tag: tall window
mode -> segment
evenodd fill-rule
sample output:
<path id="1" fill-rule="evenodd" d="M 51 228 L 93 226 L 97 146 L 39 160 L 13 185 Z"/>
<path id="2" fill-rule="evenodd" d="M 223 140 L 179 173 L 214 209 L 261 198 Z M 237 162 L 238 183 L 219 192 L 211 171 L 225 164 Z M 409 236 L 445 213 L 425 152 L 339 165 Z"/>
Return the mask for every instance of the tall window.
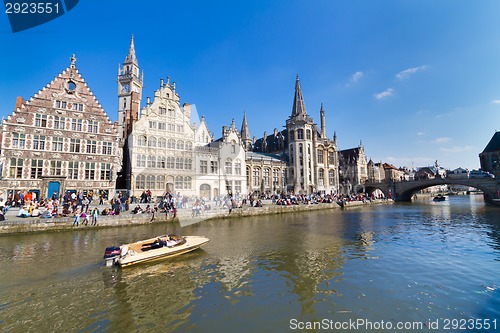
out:
<path id="1" fill-rule="evenodd" d="M 145 167 L 145 158 L 144 160 L 142 159 L 146 157 L 145 156 L 140 154 L 136 155 L 136 167 Z M 141 164 L 144 163 L 144 166 Z"/>
<path id="2" fill-rule="evenodd" d="M 96 163 L 94 162 L 86 162 L 85 165 L 85 179 L 89 179 L 93 180 L 95 179 L 95 175 Z"/>
<path id="3" fill-rule="evenodd" d="M 323 169 L 319 169 L 318 176 L 318 184 L 321 186 L 325 185 L 324 184 L 324 171 Z"/>
<path id="4" fill-rule="evenodd" d="M 318 149 L 317 154 L 317 159 L 318 163 L 324 163 L 324 151 L 322 149 Z"/>
<path id="5" fill-rule="evenodd" d="M 211 173 L 213 174 L 217 174 L 218 172 L 218 161 L 211 161 Z"/>
<path id="6" fill-rule="evenodd" d="M 47 115 L 36 114 L 35 117 L 35 127 L 47 127 Z"/>
<path id="7" fill-rule="evenodd" d="M 186 141 L 185 144 L 185 150 L 187 150 L 191 151 L 192 149 L 192 142 L 188 141 Z"/>
<path id="8" fill-rule="evenodd" d="M 156 189 L 165 189 L 165 176 L 161 175 L 156 177 Z"/>
<path id="9" fill-rule="evenodd" d="M 66 120 L 65 117 L 55 116 L 54 119 L 54 129 L 65 129 L 65 124 Z"/>
<path id="10" fill-rule="evenodd" d="M 146 178 L 146 188 L 149 189 L 155 189 L 155 180 L 156 182 L 155 176 L 151 175 L 147 175 Z"/>
<path id="11" fill-rule="evenodd" d="M 10 178 L 22 178 L 23 164 L 23 159 L 21 159 L 11 158 L 10 163 Z"/>
<path id="12" fill-rule="evenodd" d="M 164 122 L 159 122 L 158 125 L 158 129 L 161 130 L 166 130 L 166 123 Z"/>
<path id="13" fill-rule="evenodd" d="M 177 142 L 177 149 L 182 150 L 184 149 L 184 141 L 180 140 L 178 141 Z"/>
<path id="14" fill-rule="evenodd" d="M 299 140 L 304 138 L 304 136 L 303 129 L 298 129 L 297 132 L 297 139 L 299 139 Z"/>
<path id="15" fill-rule="evenodd" d="M 329 184 L 330 186 L 334 185 L 334 170 L 329 170 L 328 175 L 329 173 Z"/>
<path id="16" fill-rule="evenodd" d="M 183 187 L 183 177 L 181 176 L 176 176 L 175 179 L 175 189 L 178 190 L 182 189 Z"/>
<path id="17" fill-rule="evenodd" d="M 254 187 L 258 187 L 260 182 L 260 169 L 253 169 L 253 185 Z"/>
<path id="18" fill-rule="evenodd" d="M 157 167 L 160 168 L 165 169 L 166 167 L 166 157 L 164 156 L 158 156 L 157 159 Z M 159 189 L 163 187 L 158 187 Z"/>
<path id="19" fill-rule="evenodd" d="M 87 132 L 92 133 L 98 133 L 98 122 L 93 120 L 88 120 L 87 123 Z"/>
<path id="20" fill-rule="evenodd" d="M 333 151 L 329 151 L 328 154 L 328 162 L 330 165 L 334 165 L 335 163 L 334 153 Z"/>
<path id="21" fill-rule="evenodd" d="M 87 140 L 86 152 L 89 154 L 96 154 L 97 148 L 97 141 L 95 140 Z"/>
<path id="22" fill-rule="evenodd" d="M 200 173 L 203 174 L 207 174 L 208 164 L 206 160 L 202 160 L 201 162 L 200 160 Z"/>
<path id="23" fill-rule="evenodd" d="M 138 175 L 136 178 L 136 189 L 145 189 L 145 176 L 143 175 Z"/>
<path id="24" fill-rule="evenodd" d="M 263 178 L 264 186 L 268 187 L 269 186 L 270 174 L 270 169 L 267 168 L 265 169 L 264 170 Z"/>
<path id="25" fill-rule="evenodd" d="M 34 139 L 33 148 L 36 150 L 44 150 L 45 148 L 45 136 L 38 135 L 34 135 Z"/>
<path id="26" fill-rule="evenodd" d="M 192 159 L 190 158 L 185 158 L 184 167 L 185 170 L 191 170 L 192 168 Z"/>
<path id="27" fill-rule="evenodd" d="M 82 131 L 83 124 L 83 120 L 81 119 L 72 119 L 71 126 L 71 130 L 74 131 Z"/>
<path id="28" fill-rule="evenodd" d="M 111 163 L 101 163 L 101 180 L 111 180 Z"/>
<path id="29" fill-rule="evenodd" d="M 149 128 L 152 129 L 157 129 L 157 122 L 155 121 L 149 121 Z"/>
<path id="30" fill-rule="evenodd" d="M 102 142 L 102 151 L 101 149 L 102 154 L 107 155 L 111 155 L 112 153 L 112 142 Z"/>
<path id="31" fill-rule="evenodd" d="M 306 131 L 306 139 L 311 140 L 311 131 L 312 130 L 308 129 Z"/>
<path id="32" fill-rule="evenodd" d="M 188 176 L 184 178 L 184 189 L 191 189 L 192 183 L 192 178 Z"/>
<path id="33" fill-rule="evenodd" d="M 147 163 L 147 167 L 150 168 L 156 168 L 156 156 L 150 155 L 148 157 Z"/>
<path id="34" fill-rule="evenodd" d="M 79 153 L 80 151 L 80 147 L 81 143 L 80 139 L 70 139 L 70 152 L 74 152 Z"/>
<path id="35" fill-rule="evenodd" d="M 235 180 L 235 192 L 237 193 L 241 193 L 241 181 L 237 180 L 236 182 Z"/>
<path id="36" fill-rule="evenodd" d="M 241 175 L 242 170 L 240 169 L 242 169 L 242 165 L 240 160 L 238 159 L 236 160 L 235 161 L 235 174 L 237 175 Z"/>
<path id="37" fill-rule="evenodd" d="M 60 137 L 53 137 L 52 140 L 52 151 L 63 151 L 64 138 Z"/>
<path id="38" fill-rule="evenodd" d="M 225 163 L 225 172 L 227 175 L 231 175 L 232 173 L 232 160 L 229 158 L 228 158 Z"/>
<path id="39" fill-rule="evenodd" d="M 279 182 L 279 169 L 273 169 L 273 190 L 276 190 L 278 186 Z"/>
<path id="40" fill-rule="evenodd" d="M 79 167 L 79 162 L 75 161 L 73 162 L 68 162 L 68 175 L 69 179 L 78 179 Z"/>
<path id="41" fill-rule="evenodd" d="M 175 158 L 173 157 L 167 157 L 167 169 L 173 169 L 175 166 Z"/>
<path id="42" fill-rule="evenodd" d="M 31 165 L 31 179 L 40 179 L 42 176 L 43 164 L 43 160 L 37 160 L 33 159 Z"/>
<path id="43" fill-rule="evenodd" d="M 176 169 L 183 169 L 184 165 L 184 158 L 180 157 L 177 157 L 176 160 Z"/>
<path id="44" fill-rule="evenodd" d="M 12 147 L 15 148 L 20 149 L 24 149 L 25 147 L 25 134 L 13 133 Z"/>
<path id="45" fill-rule="evenodd" d="M 62 175 L 62 161 L 50 161 L 50 175 L 53 176 L 58 176 Z"/>

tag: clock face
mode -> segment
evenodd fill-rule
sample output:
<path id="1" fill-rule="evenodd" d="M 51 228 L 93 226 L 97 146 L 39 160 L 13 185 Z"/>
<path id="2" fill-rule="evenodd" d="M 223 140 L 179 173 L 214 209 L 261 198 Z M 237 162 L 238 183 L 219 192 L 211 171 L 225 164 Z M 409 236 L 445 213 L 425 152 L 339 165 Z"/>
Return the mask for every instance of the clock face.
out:
<path id="1" fill-rule="evenodd" d="M 124 84 L 126 85 L 123 85 L 122 90 L 124 92 L 129 92 L 130 90 L 130 86 L 128 84 Z"/>

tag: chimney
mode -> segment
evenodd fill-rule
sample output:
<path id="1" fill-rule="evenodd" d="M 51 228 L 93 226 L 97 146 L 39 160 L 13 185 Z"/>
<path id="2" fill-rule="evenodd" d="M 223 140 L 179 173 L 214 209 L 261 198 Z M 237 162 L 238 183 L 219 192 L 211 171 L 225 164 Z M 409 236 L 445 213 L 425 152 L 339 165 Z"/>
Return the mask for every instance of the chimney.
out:
<path id="1" fill-rule="evenodd" d="M 160 80 L 160 88 L 163 88 L 164 86 L 164 80 L 162 77 Z"/>

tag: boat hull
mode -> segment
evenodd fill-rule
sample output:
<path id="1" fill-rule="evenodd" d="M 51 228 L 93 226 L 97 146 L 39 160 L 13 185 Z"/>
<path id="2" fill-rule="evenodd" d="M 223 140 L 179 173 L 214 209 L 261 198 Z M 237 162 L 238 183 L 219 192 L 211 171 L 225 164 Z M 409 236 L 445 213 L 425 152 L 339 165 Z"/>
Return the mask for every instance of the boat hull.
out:
<path id="1" fill-rule="evenodd" d="M 155 248 L 151 246 L 158 243 L 154 243 L 161 237 L 165 237 L 164 235 L 159 237 L 153 238 L 134 243 L 122 245 L 120 248 L 121 250 L 121 255 L 115 260 L 115 264 L 121 267 L 125 267 L 140 263 L 160 260 L 184 254 L 195 250 L 199 248 L 210 240 L 208 238 L 200 236 L 185 236 L 181 238 L 185 240 L 184 243 L 173 246 L 163 246 Z M 151 247 L 145 249 L 146 244 Z"/>

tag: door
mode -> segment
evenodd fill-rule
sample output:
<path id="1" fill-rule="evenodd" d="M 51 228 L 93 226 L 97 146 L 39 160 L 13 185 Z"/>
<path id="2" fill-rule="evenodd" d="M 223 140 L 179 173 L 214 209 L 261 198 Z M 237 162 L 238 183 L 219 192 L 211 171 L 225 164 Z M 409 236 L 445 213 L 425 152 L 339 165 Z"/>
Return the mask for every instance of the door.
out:
<path id="1" fill-rule="evenodd" d="M 47 198 L 53 198 L 54 193 L 56 194 L 56 198 L 59 199 L 60 193 L 60 182 L 55 181 L 51 181 L 48 185 L 48 189 Z"/>

